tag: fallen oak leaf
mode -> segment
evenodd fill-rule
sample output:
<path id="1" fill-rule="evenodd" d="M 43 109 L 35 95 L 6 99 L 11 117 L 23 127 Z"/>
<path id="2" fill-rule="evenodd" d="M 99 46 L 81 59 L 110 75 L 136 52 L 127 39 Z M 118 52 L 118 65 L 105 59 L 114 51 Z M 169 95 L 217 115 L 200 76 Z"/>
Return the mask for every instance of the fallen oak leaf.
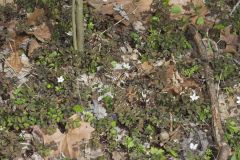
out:
<path id="1" fill-rule="evenodd" d="M 22 70 L 23 66 L 23 65 L 21 61 L 21 57 L 19 55 L 19 51 L 13 51 L 11 55 L 7 60 L 8 63 L 13 70 L 17 73 L 18 73 Z"/>
<path id="2" fill-rule="evenodd" d="M 41 47 L 41 45 L 34 39 L 32 39 L 29 43 L 28 56 L 31 57 L 33 52 L 35 52 L 33 51 Z"/>
<path id="3" fill-rule="evenodd" d="M 222 31 L 222 33 L 220 35 L 220 40 L 224 41 L 226 44 L 226 48 L 223 50 L 226 52 L 236 53 L 237 52 L 237 48 L 240 41 L 240 36 L 236 34 L 231 33 L 231 29 L 232 27 L 231 25 L 227 27 Z"/>
<path id="4" fill-rule="evenodd" d="M 42 130 L 37 126 L 34 126 L 33 128 L 33 132 L 41 138 L 45 146 L 46 145 L 57 144 L 57 149 L 52 152 L 50 156 L 47 157 L 47 159 L 49 159 L 53 157 L 58 156 L 62 153 L 66 156 L 72 159 L 75 159 L 79 157 L 80 155 L 80 150 L 76 149 L 77 148 L 78 148 L 80 143 L 86 143 L 91 138 L 91 134 L 94 130 L 94 128 L 92 128 L 88 122 L 86 122 L 80 121 L 80 127 L 72 129 L 69 129 L 67 133 L 60 133 L 62 132 L 58 129 L 57 128 L 55 133 L 51 135 L 47 134 L 44 134 Z M 77 115 L 73 115 L 73 116 L 68 119 L 70 120 L 75 120 L 79 117 Z"/>
<path id="5" fill-rule="evenodd" d="M 146 61 L 147 62 L 142 63 L 140 66 L 140 67 L 143 71 L 145 73 L 151 73 L 149 72 L 153 71 L 154 67 L 152 64 Z"/>
<path id="6" fill-rule="evenodd" d="M 38 26 L 37 26 L 33 29 L 35 30 L 31 32 L 27 32 L 27 34 L 34 35 L 38 40 L 42 42 L 46 41 L 51 40 L 51 35 L 49 27 L 44 23 L 42 25 Z"/>
<path id="7" fill-rule="evenodd" d="M 34 11 L 35 12 L 29 13 L 27 15 L 27 24 L 32 25 L 38 25 L 36 24 L 40 23 L 44 16 L 44 11 L 45 10 L 36 8 Z"/>
<path id="8" fill-rule="evenodd" d="M 116 20 L 118 21 L 123 19 L 123 17 L 115 10 L 113 9 L 117 6 L 115 5 L 119 5 L 127 15 L 126 15 L 129 19 L 129 21 L 121 21 L 126 25 L 130 25 L 128 24 L 132 22 L 137 19 L 135 18 L 141 19 L 142 17 L 141 15 L 142 13 L 150 11 L 151 5 L 153 1 L 154 0 L 140 0 L 136 2 L 133 0 L 114 0 L 106 2 L 101 1 L 100 3 L 98 0 L 87 0 L 87 3 L 91 6 L 95 8 L 97 12 L 99 12 L 104 15 L 113 15 Z"/>

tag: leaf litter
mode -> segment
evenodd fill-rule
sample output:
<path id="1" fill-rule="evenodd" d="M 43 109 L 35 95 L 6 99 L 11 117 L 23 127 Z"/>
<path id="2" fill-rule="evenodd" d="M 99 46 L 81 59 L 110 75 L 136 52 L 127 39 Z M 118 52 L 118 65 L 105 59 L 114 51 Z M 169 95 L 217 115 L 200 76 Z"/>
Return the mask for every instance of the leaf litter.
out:
<path id="1" fill-rule="evenodd" d="M 144 41 L 149 34 L 149 30 L 152 26 L 148 24 L 150 16 L 154 9 L 153 0 L 142 0 L 138 1 L 128 0 L 111 0 L 106 1 L 88 0 L 88 4 L 96 10 L 89 15 L 99 14 L 107 20 L 105 22 L 117 23 L 121 21 L 125 26 L 118 24 L 104 36 L 106 42 L 93 37 L 90 41 L 99 46 L 98 53 L 94 53 L 92 57 L 103 54 L 106 59 L 96 60 L 97 66 L 96 72 L 88 71 L 82 66 L 80 77 L 75 77 L 80 89 L 80 102 L 86 104 L 83 118 L 86 114 L 89 119 L 97 119 L 91 124 L 85 120 L 80 121 L 81 126 L 64 132 L 60 131 L 60 127 L 51 135 L 44 133 L 42 128 L 38 126 L 33 126 L 33 133 L 37 133 L 46 146 L 53 143 L 57 145 L 49 157 L 57 157 L 62 154 L 67 157 L 74 158 L 95 158 L 105 154 L 114 159 L 125 159 L 130 156 L 136 156 L 134 150 L 145 146 L 145 155 L 148 159 L 155 146 L 168 152 L 167 157 L 172 159 L 175 151 L 174 147 L 179 146 L 184 151 L 178 155 L 187 158 L 189 153 L 197 153 L 202 156 L 212 143 L 209 125 L 196 120 L 199 114 L 206 116 L 199 108 L 208 106 L 201 102 L 206 99 L 204 84 L 204 77 L 191 76 L 185 77 L 177 67 L 178 63 L 184 63 L 184 55 L 179 56 L 171 51 L 170 56 L 163 56 L 165 51 L 159 49 L 156 57 L 151 57 L 153 50 L 149 51 L 146 45 L 142 44 L 140 46 L 134 45 L 130 37 L 130 32 L 135 32 L 141 37 L 139 41 Z M 13 40 L 5 44 L 6 59 L 7 65 L 0 68 L 12 77 L 18 77 L 20 84 L 26 83 L 34 62 L 33 58 L 39 54 L 37 49 L 42 49 L 42 43 L 51 45 L 53 36 L 45 20 L 45 9 L 35 9 L 27 15 L 26 24 L 30 26 L 22 36 L 17 30 L 18 21 L 11 21 L 5 26 L 9 35 Z M 191 24 L 195 24 L 198 29 L 204 32 L 204 28 L 213 26 L 213 20 L 208 18 L 212 9 L 208 9 L 204 1 L 186 0 L 177 1 L 169 0 L 170 19 L 175 19 L 187 18 Z M 229 95 L 221 90 L 218 97 L 220 108 L 219 108 L 223 122 L 229 118 L 233 118 L 239 115 L 238 109 L 239 93 L 236 88 L 233 95 Z M 220 31 L 219 40 L 226 42 L 226 47 L 222 53 L 230 52 L 238 55 L 239 34 L 231 32 L 233 26 L 229 26 Z M 47 80 L 48 92 L 58 95 L 59 104 L 62 100 L 62 95 L 55 90 L 69 84 L 69 77 L 62 73 L 52 75 L 52 80 Z M 79 149 L 79 145 L 87 143 L 93 139 L 98 140 L 108 150 L 111 145 L 118 144 L 116 148 L 106 153 L 100 149 L 84 148 L 85 157 Z M 90 68 L 95 67 L 91 55 L 86 58 L 82 65 L 86 64 Z M 97 24 L 100 19 L 93 19 L 95 29 L 90 32 L 102 31 Z M 202 40 L 206 44 L 218 44 L 208 37 Z M 126 136 L 132 136 L 128 139 L 131 149 L 124 146 Z M 115 102 L 112 107 L 107 106 L 106 97 Z M 98 125 L 110 119 L 111 126 Z M 194 63 L 194 57 L 192 53 L 187 63 Z M 42 158 L 35 151 L 31 156 Z M 26 141 L 24 148 L 27 149 L 31 146 Z M 166 32 L 163 28 L 159 27 L 159 33 Z M 66 65 L 60 65 L 60 68 L 72 68 Z M 54 86 L 55 92 L 50 91 L 53 84 L 59 86 Z M 70 118 L 82 117 L 81 113 Z M 120 39 L 115 45 L 114 38 Z M 70 33 L 69 29 L 61 34 Z M 218 18 L 209 16 L 218 22 Z M 86 23 L 90 23 L 88 18 L 86 16 Z M 97 47 L 90 47 L 89 50 L 93 50 Z M 191 109 L 197 106 L 196 112 Z M 192 48 L 186 52 L 194 52 Z M 108 54 L 113 57 L 107 59 Z M 160 119 L 156 119 L 155 112 Z M 162 97 L 169 94 L 171 97 Z M 167 112 L 170 116 L 164 117 Z M 173 150 L 167 148 L 172 146 Z M 117 125 L 112 122 L 116 121 Z"/>

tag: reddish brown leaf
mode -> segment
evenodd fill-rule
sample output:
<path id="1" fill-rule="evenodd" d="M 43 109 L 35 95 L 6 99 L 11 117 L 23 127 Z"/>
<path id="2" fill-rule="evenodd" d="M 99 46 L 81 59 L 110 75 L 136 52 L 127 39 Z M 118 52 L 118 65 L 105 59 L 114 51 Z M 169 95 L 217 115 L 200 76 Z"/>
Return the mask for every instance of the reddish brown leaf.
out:
<path id="1" fill-rule="evenodd" d="M 34 12 L 28 14 L 27 17 L 27 24 L 31 25 L 35 25 L 39 23 L 40 21 L 41 23 L 41 20 L 44 16 L 44 11 L 45 10 L 36 8 L 34 11 Z"/>

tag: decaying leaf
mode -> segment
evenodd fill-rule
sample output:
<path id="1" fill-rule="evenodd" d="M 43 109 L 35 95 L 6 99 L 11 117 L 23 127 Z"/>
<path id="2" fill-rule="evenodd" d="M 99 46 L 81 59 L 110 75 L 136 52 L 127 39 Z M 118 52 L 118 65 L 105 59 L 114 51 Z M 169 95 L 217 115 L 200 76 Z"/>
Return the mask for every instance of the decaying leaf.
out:
<path id="1" fill-rule="evenodd" d="M 203 24 L 205 20 L 203 17 L 205 17 L 209 12 L 209 11 L 204 3 L 204 1 L 202 0 L 170 0 L 169 3 L 169 4 L 172 8 L 171 13 L 171 18 L 178 19 L 183 17 L 187 17 L 191 20 L 193 24 L 201 25 Z M 202 23 L 199 23 L 200 18 L 202 21 Z"/>
<path id="2" fill-rule="evenodd" d="M 29 43 L 29 47 L 28 56 L 30 56 L 31 57 L 34 50 L 39 48 L 40 47 L 42 46 L 34 39 L 32 39 Z"/>
<path id="3" fill-rule="evenodd" d="M 122 152 L 114 151 L 113 153 L 112 151 L 112 156 L 113 160 L 126 160 L 127 158 L 126 157 L 126 153 Z"/>
<path id="4" fill-rule="evenodd" d="M 7 29 L 9 37 L 13 39 L 16 37 L 16 27 L 17 21 L 16 20 L 12 20 L 6 24 Z"/>
<path id="5" fill-rule="evenodd" d="M 227 27 L 222 31 L 222 32 L 220 36 L 220 40 L 223 40 L 226 44 L 226 48 L 223 50 L 226 52 L 235 53 L 237 52 L 237 48 L 240 41 L 240 36 L 236 34 L 232 33 L 231 34 L 231 30 L 232 26 L 231 25 Z"/>
<path id="6" fill-rule="evenodd" d="M 19 73 L 23 67 L 23 65 L 21 61 L 21 57 L 19 56 L 19 52 L 17 51 L 13 52 L 12 52 L 11 56 L 7 59 L 7 61 L 12 69 L 17 73 Z"/>
<path id="7" fill-rule="evenodd" d="M 27 14 L 27 24 L 31 25 L 35 25 L 41 22 L 41 20 L 44 16 L 44 11 L 45 10 L 41 9 L 36 8 L 34 11 L 34 12 Z"/>
<path id="8" fill-rule="evenodd" d="M 89 123 L 81 121 L 80 123 L 80 127 L 72 129 L 71 129 L 66 133 L 61 133 L 61 132 L 58 128 L 55 133 L 51 135 L 45 134 L 43 132 L 38 126 L 35 126 L 33 132 L 38 133 L 36 134 L 43 138 L 44 145 L 48 145 L 53 143 L 57 145 L 57 149 L 48 157 L 52 157 L 60 155 L 62 153 L 66 156 L 72 159 L 74 159 L 80 157 L 79 145 L 82 143 L 89 142 L 87 141 L 91 138 L 91 134 L 94 130 L 95 129 L 91 127 Z M 74 120 L 79 116 L 76 115 L 74 115 L 69 119 Z"/>
<path id="9" fill-rule="evenodd" d="M 146 61 L 147 62 L 142 63 L 141 65 L 141 69 L 142 69 L 144 73 L 151 73 L 149 72 L 153 71 L 154 67 L 153 65 Z"/>
<path id="10" fill-rule="evenodd" d="M 116 6 L 122 6 L 120 7 L 127 15 L 126 14 L 128 21 L 123 21 L 123 23 L 127 25 L 135 20 L 136 18 L 141 19 L 141 14 L 150 10 L 153 0 L 140 0 L 136 2 L 137 1 L 131 0 L 114 0 L 103 2 L 105 1 L 91 0 L 87 0 L 88 4 L 95 8 L 97 11 L 104 15 L 113 15 L 116 20 L 118 21 L 124 18 L 122 17 L 118 10 L 116 10 Z"/>
<path id="11" fill-rule="evenodd" d="M 107 116 L 106 109 L 101 105 L 103 104 L 100 104 L 97 100 L 93 100 L 93 112 L 97 119 L 101 119 Z"/>
<path id="12" fill-rule="evenodd" d="M 42 42 L 46 41 L 51 40 L 51 34 L 48 26 L 44 23 L 42 25 L 38 26 L 35 27 L 33 32 L 27 32 L 27 33 L 35 36 L 38 40 Z"/>
<path id="13" fill-rule="evenodd" d="M 179 73 L 175 67 L 175 65 L 170 63 L 167 63 L 165 64 L 167 68 L 166 73 L 165 73 L 167 77 L 166 81 L 167 81 L 165 88 L 164 87 L 163 92 L 170 92 L 174 93 L 179 94 L 185 89 L 190 88 L 199 88 L 199 85 L 193 80 L 189 79 L 185 79 L 181 77 Z"/>

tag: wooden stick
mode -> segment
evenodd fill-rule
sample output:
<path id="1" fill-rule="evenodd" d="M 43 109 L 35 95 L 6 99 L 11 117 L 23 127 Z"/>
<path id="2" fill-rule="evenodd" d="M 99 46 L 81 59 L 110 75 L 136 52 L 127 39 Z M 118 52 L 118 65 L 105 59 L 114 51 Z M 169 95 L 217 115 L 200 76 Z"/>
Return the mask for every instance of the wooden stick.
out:
<path id="1" fill-rule="evenodd" d="M 201 60 L 203 66 L 205 71 L 205 76 L 210 97 L 211 102 L 212 122 L 212 128 L 214 135 L 215 141 L 217 144 L 219 148 L 217 159 L 218 160 L 227 160 L 230 154 L 231 150 L 224 138 L 224 132 L 222 127 L 221 120 L 219 112 L 219 106 L 217 97 L 217 93 L 215 87 L 214 80 L 214 76 L 212 68 L 210 66 L 210 61 L 208 57 L 207 49 L 204 45 L 200 33 L 197 32 L 195 27 L 191 24 L 188 29 L 188 33 L 192 36 L 195 43 L 197 47 L 197 51 Z"/>

